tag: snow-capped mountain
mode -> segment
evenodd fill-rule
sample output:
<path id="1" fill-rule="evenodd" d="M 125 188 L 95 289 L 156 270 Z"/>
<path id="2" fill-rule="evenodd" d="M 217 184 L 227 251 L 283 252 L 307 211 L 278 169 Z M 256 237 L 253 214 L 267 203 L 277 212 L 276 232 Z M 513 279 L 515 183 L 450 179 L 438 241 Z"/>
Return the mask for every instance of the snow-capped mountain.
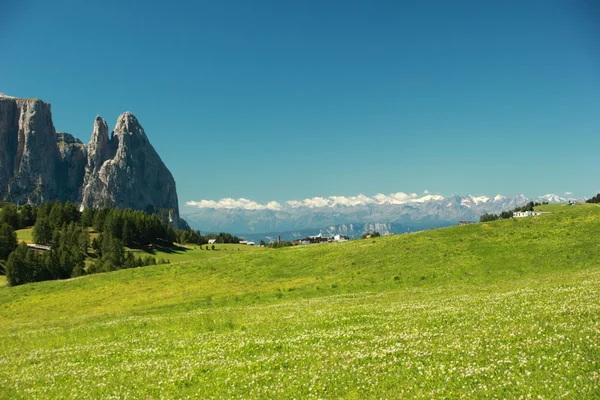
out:
<path id="1" fill-rule="evenodd" d="M 410 232 L 410 227 L 395 223 L 352 223 L 348 224 L 334 225 L 322 228 L 307 229 L 283 232 L 252 233 L 240 234 L 241 237 L 247 240 L 258 242 L 262 240 L 269 242 L 277 240 L 278 236 L 281 240 L 288 241 L 292 241 L 310 236 L 321 234 L 325 236 L 332 236 L 339 234 L 353 239 L 360 238 L 365 233 L 378 232 L 382 235 Z"/>
<path id="2" fill-rule="evenodd" d="M 499 195 L 493 197 L 485 196 L 455 196 L 447 197 L 426 193 L 423 197 L 415 194 L 396 193 L 388 195 L 379 194 L 372 197 L 361 195 L 349 197 L 335 196 L 324 198 L 319 197 L 300 201 L 288 201 L 284 205 L 273 201 L 263 205 L 246 199 L 224 199 L 217 201 L 188 202 L 183 209 L 183 216 L 193 228 L 206 232 L 229 232 L 247 236 L 268 232 L 270 236 L 276 237 L 278 233 L 303 232 L 329 233 L 326 227 L 343 227 L 360 226 L 361 235 L 366 224 L 381 224 L 391 227 L 387 231 L 391 233 L 419 230 L 452 225 L 461 220 L 477 221 L 482 213 L 497 213 L 524 205 L 530 201 L 556 203 L 568 200 L 555 194 L 549 194 L 535 198 L 518 195 L 510 197 Z"/>

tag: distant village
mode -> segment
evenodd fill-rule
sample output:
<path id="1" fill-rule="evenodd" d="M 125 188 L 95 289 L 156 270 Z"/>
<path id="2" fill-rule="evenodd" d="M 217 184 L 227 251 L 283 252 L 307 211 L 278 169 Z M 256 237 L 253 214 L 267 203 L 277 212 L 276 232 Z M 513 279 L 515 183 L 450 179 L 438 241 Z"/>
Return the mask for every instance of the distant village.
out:
<path id="1" fill-rule="evenodd" d="M 268 244 L 261 240 L 260 247 L 279 247 L 305 245 L 336 242 L 345 242 L 351 240 L 351 237 L 340 234 L 331 235 L 320 233 L 313 236 L 309 236 L 291 241 L 282 241 L 280 237 L 272 241 Z M 483 214 L 479 222 L 486 222 L 498 219 L 517 218 L 521 218 L 537 216 L 550 213 L 548 212 L 533 211 L 533 207 L 547 203 L 537 203 L 531 202 L 524 206 L 516 208 L 511 211 L 505 211 L 498 215 L 492 214 Z M 365 232 L 360 239 L 367 239 L 381 236 L 379 232 Z M 457 222 L 458 227 L 477 223 L 477 221 L 461 220 Z M 244 245 L 253 246 L 257 245 L 254 241 L 240 240 L 239 244 Z M 566 206 L 572 206 L 578 203 L 570 199 Z M 210 239 L 209 244 L 217 243 L 216 239 Z M 395 233 L 386 233 L 382 236 L 393 235 Z M 406 233 L 415 233 L 410 231 L 405 232 Z M 441 229 L 439 228 L 430 228 L 433 229 Z"/>
<path id="2" fill-rule="evenodd" d="M 341 235 L 342 234 L 328 235 L 324 235 L 320 233 L 314 236 L 309 236 L 289 242 L 287 241 L 282 241 L 279 236 L 276 241 L 269 244 L 281 244 L 285 246 L 285 244 L 294 246 L 299 245 L 303 245 L 323 243 L 334 242 L 345 242 L 351 239 L 347 236 Z M 242 245 L 255 246 L 256 244 L 254 241 L 240 240 L 238 244 Z M 260 247 L 267 247 L 267 244 L 262 241 L 261 240 Z M 209 244 L 213 244 L 217 241 L 214 239 L 209 240 Z M 371 237 L 371 233 L 367 236 Z"/>
<path id="3" fill-rule="evenodd" d="M 315 236 L 308 236 L 304 238 L 293 241 L 293 244 L 302 245 L 321 243 L 332 242 L 345 242 L 349 240 L 348 236 L 338 234 L 331 236 L 320 233 Z"/>

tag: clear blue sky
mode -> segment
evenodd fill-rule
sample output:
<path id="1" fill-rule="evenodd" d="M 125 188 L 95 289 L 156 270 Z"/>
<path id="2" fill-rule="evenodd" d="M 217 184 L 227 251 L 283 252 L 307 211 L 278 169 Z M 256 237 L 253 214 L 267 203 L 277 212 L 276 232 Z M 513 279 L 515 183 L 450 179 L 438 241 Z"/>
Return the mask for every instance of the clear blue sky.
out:
<path id="1" fill-rule="evenodd" d="M 0 91 L 13 96 L 41 98 L 52 103 L 55 126 L 88 142 L 96 113 L 102 115 L 112 128 L 119 113 L 129 110 L 138 117 L 150 139 L 177 181 L 180 201 L 244 197 L 261 202 L 320 196 L 432 191 L 443 194 L 538 194 L 569 191 L 588 197 L 600 189 L 600 1 L 549 1 L 229 1 L 165 2 L 0 0 Z"/>

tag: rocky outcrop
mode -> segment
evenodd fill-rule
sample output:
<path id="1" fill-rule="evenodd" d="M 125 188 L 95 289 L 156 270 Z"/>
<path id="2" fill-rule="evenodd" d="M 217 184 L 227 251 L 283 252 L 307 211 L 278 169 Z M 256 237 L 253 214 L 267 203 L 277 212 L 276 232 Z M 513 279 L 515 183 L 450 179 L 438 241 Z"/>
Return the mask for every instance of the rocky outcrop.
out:
<path id="1" fill-rule="evenodd" d="M 60 155 L 60 161 L 57 181 L 59 189 L 59 199 L 75 202 L 79 202 L 84 178 L 87 159 L 87 155 L 86 146 L 78 139 L 67 133 L 57 132 L 57 142 Z"/>
<path id="2" fill-rule="evenodd" d="M 14 173 L 15 160 L 18 146 L 18 125 L 20 118 L 20 110 L 17 109 L 17 103 L 9 98 L 4 96 L 0 96 L 0 199 L 7 199 L 8 184 Z"/>
<path id="3" fill-rule="evenodd" d="M 22 203 L 29 201 L 36 203 L 58 199 L 58 189 L 56 174 L 60 161 L 60 156 L 57 143 L 57 136 L 52 120 L 50 104 L 44 102 L 38 99 L 18 99 L 0 95 L 0 198 Z"/>
<path id="4" fill-rule="evenodd" d="M 91 207 L 97 206 L 97 207 L 113 205 L 109 200 L 104 204 L 97 204 L 100 202 L 96 198 L 96 193 L 102 191 L 107 185 L 102 182 L 98 177 L 99 172 L 104 162 L 112 158 L 109 139 L 108 126 L 105 120 L 98 115 L 95 119 L 91 139 L 87 147 L 87 156 L 84 175 L 84 180 L 82 188 L 82 206 Z"/>
<path id="5" fill-rule="evenodd" d="M 128 112 L 120 115 L 110 138 L 107 123 L 100 116 L 96 117 L 90 143 L 86 146 L 78 139 L 68 133 L 56 132 L 53 124 L 50 105 L 38 99 L 18 99 L 0 94 L 0 200 L 37 203 L 56 200 L 79 202 L 82 207 L 115 207 L 148 210 L 160 210 L 165 215 L 169 215 L 174 226 L 188 226 L 179 217 L 178 201 L 174 179 L 149 141 L 144 130 L 134 115 Z"/>
<path id="6" fill-rule="evenodd" d="M 133 114 L 127 112 L 119 116 L 111 138 L 109 139 L 105 121 L 97 116 L 91 141 L 88 147 L 87 164 L 81 203 L 83 207 L 92 207 L 96 208 L 116 205 L 120 207 L 145 210 L 159 209 L 170 211 L 172 221 L 179 221 L 178 201 L 175 182 L 171 174 L 149 141 L 143 128 Z"/>
<path id="7" fill-rule="evenodd" d="M 105 161 L 113 157 L 114 153 L 111 149 L 109 141 L 108 126 L 105 120 L 101 116 L 97 116 L 94 122 L 94 126 L 90 142 L 87 147 L 88 152 L 87 163 L 85 170 L 86 179 L 89 179 L 97 173 L 104 161 Z"/>

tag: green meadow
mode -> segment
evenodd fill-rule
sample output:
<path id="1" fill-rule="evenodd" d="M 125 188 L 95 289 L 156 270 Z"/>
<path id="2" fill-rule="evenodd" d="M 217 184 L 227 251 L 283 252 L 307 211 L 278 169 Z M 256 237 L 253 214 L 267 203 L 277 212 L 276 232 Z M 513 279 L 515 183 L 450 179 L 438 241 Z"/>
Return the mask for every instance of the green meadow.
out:
<path id="1" fill-rule="evenodd" d="M 23 242 L 28 243 L 28 244 L 33 243 L 33 228 L 24 228 L 26 229 L 21 229 L 16 231 L 17 235 L 17 238 L 19 242 Z"/>
<path id="2" fill-rule="evenodd" d="M 600 206 L 584 204 L 571 207 L 557 204 L 538 208 L 551 214 L 356 241 L 274 249 L 218 244 L 215 251 L 197 248 L 160 253 L 172 263 L 63 280 L 11 287 L 0 280 L 0 398 L 117 398 L 495 398 L 600 398 Z"/>

